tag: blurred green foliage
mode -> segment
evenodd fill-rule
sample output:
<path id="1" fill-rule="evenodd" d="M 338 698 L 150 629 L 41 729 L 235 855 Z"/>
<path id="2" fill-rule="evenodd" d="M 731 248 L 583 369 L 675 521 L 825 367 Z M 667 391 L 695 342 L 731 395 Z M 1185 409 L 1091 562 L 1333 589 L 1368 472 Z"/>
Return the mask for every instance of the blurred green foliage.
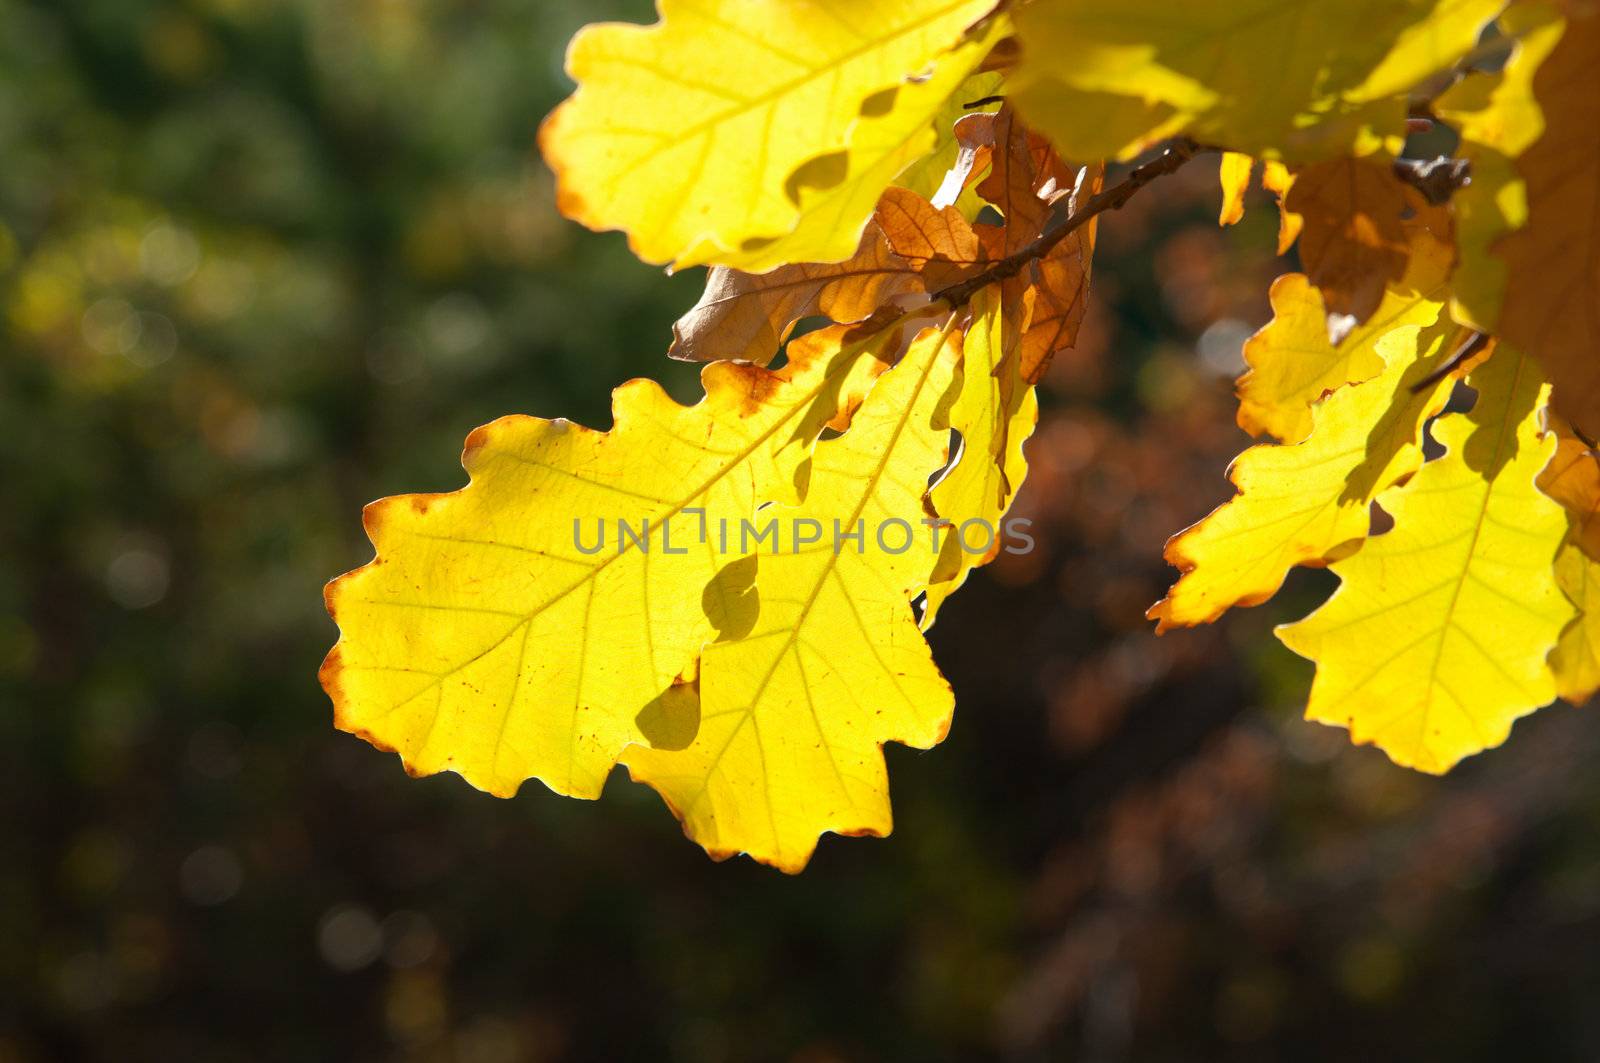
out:
<path id="1" fill-rule="evenodd" d="M 511 411 L 605 423 L 608 388 L 647 373 L 692 398 L 694 371 L 663 359 L 669 322 L 697 296 L 698 274 L 669 278 L 632 260 L 618 236 L 586 234 L 560 219 L 532 142 L 537 122 L 566 89 L 559 58 L 574 28 L 597 17 L 649 18 L 648 5 L 546 0 L 0 0 L 0 1060 L 876 1060 L 1255 1057 L 1594 1058 L 1600 1039 L 1591 1004 L 1600 976 L 1600 788 L 1585 768 L 1598 736 L 1582 713 L 1554 708 L 1445 782 L 1415 776 L 1294 718 L 1307 673 L 1267 636 L 1269 624 L 1313 603 L 1327 581 L 1297 581 L 1282 612 L 1247 611 L 1218 629 L 1154 639 L 1140 614 L 1162 589 L 1161 539 L 1221 499 L 1225 458 L 1242 446 L 1227 399 L 1239 339 L 1264 317 L 1272 215 L 1260 203 L 1237 230 L 1216 231 L 1211 176 L 1195 171 L 1105 223 L 1095 309 L 1082 344 L 1054 367 L 1023 511 L 1042 528 L 1040 553 L 984 572 L 940 620 L 934 647 L 958 692 L 957 728 L 935 753 L 889 752 L 899 825 L 889 841 L 828 840 L 799 880 L 736 861 L 717 867 L 681 838 L 655 797 L 619 777 L 598 805 L 555 799 L 536 785 L 501 803 L 448 776 L 410 781 L 393 758 L 334 731 L 314 671 L 336 633 L 320 607 L 320 584 L 369 557 L 358 509 L 378 495 L 459 486 L 458 450 L 471 427 Z"/>

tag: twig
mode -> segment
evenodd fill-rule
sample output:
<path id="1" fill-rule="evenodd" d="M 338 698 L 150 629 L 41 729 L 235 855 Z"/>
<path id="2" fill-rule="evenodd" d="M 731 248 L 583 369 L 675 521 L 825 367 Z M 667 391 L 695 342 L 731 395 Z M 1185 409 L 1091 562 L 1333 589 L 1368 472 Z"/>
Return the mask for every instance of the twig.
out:
<path id="1" fill-rule="evenodd" d="M 1439 156 L 1431 160 L 1396 159 L 1393 163 L 1393 171 L 1398 178 L 1416 188 L 1432 205 L 1439 206 L 1447 203 L 1455 192 L 1469 184 L 1471 180 L 1470 160 Z"/>
<path id="2" fill-rule="evenodd" d="M 1137 191 L 1157 178 L 1175 172 L 1198 153 L 1211 150 L 1187 138 L 1173 140 L 1159 156 L 1131 170 L 1121 181 L 1093 196 L 1021 249 L 999 260 L 981 272 L 934 293 L 931 302 L 943 302 L 953 310 L 962 307 L 982 288 L 1017 275 L 1029 262 L 1046 257 L 1057 244 L 1100 213 L 1121 208 Z"/>
<path id="3" fill-rule="evenodd" d="M 1480 331 L 1474 330 L 1449 359 L 1411 386 L 1412 393 L 1418 393 L 1436 384 L 1458 368 L 1477 353 L 1482 350 L 1489 340 L 1488 335 Z"/>

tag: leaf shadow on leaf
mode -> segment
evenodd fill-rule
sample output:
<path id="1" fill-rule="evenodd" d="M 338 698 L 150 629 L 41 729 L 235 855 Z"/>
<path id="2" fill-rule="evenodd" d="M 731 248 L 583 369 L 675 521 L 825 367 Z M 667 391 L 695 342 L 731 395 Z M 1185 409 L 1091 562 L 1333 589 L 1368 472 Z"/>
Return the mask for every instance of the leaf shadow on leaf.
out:
<path id="1" fill-rule="evenodd" d="M 860 109 L 861 116 L 870 118 L 883 116 L 892 113 L 899 90 L 897 86 L 892 86 L 868 96 L 862 102 Z"/>
<path id="2" fill-rule="evenodd" d="M 842 150 L 818 155 L 797 166 L 785 180 L 785 193 L 795 206 L 801 205 L 803 190 L 824 191 L 836 187 L 845 180 L 849 172 L 849 153 Z"/>
<path id="3" fill-rule="evenodd" d="M 702 594 L 702 609 L 717 633 L 717 642 L 735 641 L 749 635 L 760 615 L 760 598 L 757 586 L 758 556 L 751 554 L 724 565 L 708 583 Z M 646 705 L 634 719 L 639 731 L 655 750 L 677 751 L 689 748 L 697 738 L 701 717 L 698 668 L 692 668 L 693 676 L 681 676 Z"/>
<path id="4" fill-rule="evenodd" d="M 689 748 L 697 737 L 701 715 L 698 676 L 688 681 L 681 677 L 645 706 L 635 718 L 635 725 L 653 749 L 677 751 Z"/>
<path id="5" fill-rule="evenodd" d="M 1481 392 L 1468 416 L 1473 427 L 1462 448 L 1462 458 L 1467 467 L 1480 474 L 1487 481 L 1493 481 L 1518 455 L 1517 427 L 1531 415 L 1542 398 L 1538 388 L 1512 386 L 1507 406 L 1502 410 L 1479 410 L 1478 405 L 1484 400 Z M 1501 347 L 1501 357 L 1522 359 L 1517 374 L 1534 371 L 1530 362 L 1511 349 Z"/>
<path id="6" fill-rule="evenodd" d="M 753 628 L 760 612 L 760 598 L 756 580 L 758 569 L 758 557 L 753 554 L 733 561 L 722 567 L 707 585 L 702 595 L 702 607 L 706 616 L 717 632 L 716 642 L 736 641 L 748 635 Z"/>
<path id="7" fill-rule="evenodd" d="M 1423 400 L 1411 390 L 1426 380 L 1453 352 L 1446 344 L 1447 339 L 1458 330 L 1452 321 L 1444 320 L 1417 331 L 1414 342 L 1422 352 L 1404 372 L 1394 390 L 1395 400 L 1373 423 L 1366 439 L 1364 460 L 1352 470 L 1338 499 L 1340 504 L 1351 504 L 1372 498 L 1380 488 L 1378 480 L 1389 464 L 1389 459 L 1399 448 L 1398 433 L 1412 434 L 1410 426 L 1415 417 L 1411 410 L 1414 403 Z M 1372 381 L 1351 385 L 1357 387 L 1374 386 Z M 1412 326 L 1403 326 L 1395 332 L 1411 330 Z"/>

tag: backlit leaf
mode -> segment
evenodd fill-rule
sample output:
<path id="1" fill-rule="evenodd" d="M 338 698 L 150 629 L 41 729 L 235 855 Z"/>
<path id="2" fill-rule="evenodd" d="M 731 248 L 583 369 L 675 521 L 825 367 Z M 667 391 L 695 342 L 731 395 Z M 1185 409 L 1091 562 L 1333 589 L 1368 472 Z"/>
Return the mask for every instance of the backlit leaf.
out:
<path id="1" fill-rule="evenodd" d="M 822 315 L 838 323 L 859 323 L 880 307 L 924 289 L 920 270 L 893 252 L 878 225 L 870 223 L 854 256 L 839 263 L 796 263 L 756 275 L 724 267 L 711 268 L 701 300 L 675 323 L 669 356 L 691 361 L 735 359 L 765 364 L 774 356 L 796 322 L 807 316 Z"/>
<path id="2" fill-rule="evenodd" d="M 1476 42 L 1482 27 L 1502 8 L 1504 0 L 1239 0 L 1175 6 L 1170 0 L 1038 0 L 1017 9 L 1016 23 L 1024 54 L 1009 91 L 1023 112 L 1071 158 L 1132 157 L 1153 143 L 1176 134 L 1255 156 L 1303 161 L 1349 153 L 1364 154 L 1403 135 L 1408 89 L 1457 62 Z"/>
<path id="3" fill-rule="evenodd" d="M 1562 591 L 1580 613 L 1563 631 L 1549 661 L 1559 696 L 1575 705 L 1584 705 L 1600 688 L 1600 562 L 1571 539 L 1562 545 L 1555 562 L 1555 576 Z"/>
<path id="4" fill-rule="evenodd" d="M 1261 182 L 1264 190 L 1273 193 L 1279 209 L 1280 217 L 1277 251 L 1279 255 L 1285 254 L 1297 239 L 1303 226 L 1303 218 L 1287 208 L 1287 199 L 1294 183 L 1294 175 L 1290 168 L 1279 160 L 1268 159 L 1263 161 Z"/>
<path id="5" fill-rule="evenodd" d="M 1268 294 L 1275 317 L 1244 345 L 1243 356 L 1249 368 L 1238 384 L 1240 426 L 1255 435 L 1271 435 L 1288 444 L 1302 441 L 1312 429 L 1310 407 L 1327 393 L 1377 375 L 1384 364 L 1377 351 L 1377 340 L 1403 325 L 1429 326 L 1439 318 L 1447 292 L 1453 256 L 1446 212 L 1425 209 L 1405 225 L 1410 245 L 1406 269 L 1399 281 L 1388 286 L 1372 316 L 1349 331 L 1337 345 L 1330 341 L 1326 327 L 1327 313 L 1321 292 L 1301 273 L 1284 274 L 1274 281 Z"/>
<path id="6" fill-rule="evenodd" d="M 990 259 L 997 259 L 1023 251 L 1044 234 L 1064 200 L 1070 212 L 1078 200 L 1101 191 L 1105 169 L 1100 163 L 1076 172 L 1062 161 L 1048 141 L 1022 123 L 1012 108 L 1003 108 L 995 122 L 996 145 L 993 166 L 977 191 L 1002 214 L 1003 225 L 980 223 L 974 228 Z M 1007 349 L 1020 342 L 1020 378 L 1031 385 L 1041 379 L 1056 353 L 1073 345 L 1085 312 L 1098 219 L 1092 218 L 1001 284 L 1003 322 Z"/>
<path id="7" fill-rule="evenodd" d="M 1380 495 L 1379 505 L 1395 519 L 1392 531 L 1368 540 L 1354 555 L 1331 566 L 1342 582 L 1328 602 L 1306 619 L 1277 630 L 1286 646 L 1318 663 L 1306 716 L 1312 720 L 1348 727 L 1355 743 L 1375 743 L 1399 764 L 1439 774 L 1466 756 L 1504 742 L 1514 720 L 1552 701 L 1557 691 L 1547 656 L 1575 611 L 1554 580 L 1552 564 L 1568 528 L 1562 508 L 1539 491 L 1534 481 L 1554 450 L 1555 440 L 1539 428 L 1548 389 L 1532 360 L 1503 345 L 1468 379 L 1479 393 L 1471 413 L 1445 415 L 1433 430 L 1447 452 L 1425 466 L 1406 484 Z"/>
<path id="8" fill-rule="evenodd" d="M 1244 200 L 1255 160 L 1249 155 L 1236 152 L 1223 152 L 1220 157 L 1219 168 L 1219 180 L 1222 191 L 1222 202 L 1219 214 L 1219 225 L 1226 226 L 1235 224 L 1244 217 Z"/>
<path id="9" fill-rule="evenodd" d="M 930 564 L 921 503 L 927 478 L 946 461 L 948 432 L 943 429 L 958 349 L 949 337 L 929 331 L 918 338 L 902 362 L 878 381 L 843 435 L 817 445 L 808 495 L 799 507 L 769 507 L 760 514 L 778 525 L 781 548 L 767 546 L 726 578 L 745 588 L 749 625 L 738 637 L 725 637 L 706 647 L 700 665 L 698 729 L 687 748 L 630 747 L 622 757 L 634 778 L 658 790 L 694 840 L 718 857 L 741 852 L 791 873 L 804 868 L 821 833 L 887 835 L 892 825 L 882 745 L 891 740 L 926 749 L 942 740 L 949 726 L 954 699 L 917 628 L 910 601 L 925 585 Z M 813 520 L 821 536 L 814 545 L 791 550 L 791 529 Z M 863 532 L 861 545 L 834 543 L 835 529 Z"/>
<path id="10" fill-rule="evenodd" d="M 950 522 L 941 535 L 941 548 L 927 592 L 922 626 L 931 627 L 943 602 L 963 584 L 971 570 L 993 559 L 1001 548 L 1002 522 L 1028 470 L 1022 447 L 1036 426 L 1038 407 L 1035 389 L 1020 379 L 1017 347 L 1007 352 L 1000 294 L 994 286 L 983 290 L 971 301 L 972 323 L 966 334 L 960 389 L 950 413 L 950 424 L 961 436 L 961 451 L 955 463 L 932 489 L 930 498 L 935 515 Z"/>
<path id="11" fill-rule="evenodd" d="M 1316 426 L 1305 441 L 1294 445 L 1261 445 L 1238 457 L 1228 473 L 1239 494 L 1167 544 L 1166 559 L 1183 573 L 1164 599 L 1148 611 L 1162 629 L 1212 622 L 1231 606 L 1259 604 L 1275 594 L 1292 566 L 1321 564 L 1362 539 L 1368 534 L 1370 504 L 1379 493 L 1417 470 L 1423 463 L 1422 424 L 1442 409 L 1455 383 L 1456 373 L 1425 385 L 1429 373 L 1454 352 L 1445 343 L 1454 329 L 1437 325 L 1420 338 L 1415 324 L 1394 328 L 1373 345 L 1383 369 L 1376 378 L 1336 391 L 1311 411 Z"/>
<path id="12" fill-rule="evenodd" d="M 973 227 L 956 207 L 935 208 L 929 201 L 906 189 L 891 188 L 886 190 L 879 205 L 877 220 L 893 252 L 919 272 L 927 289 L 936 292 L 969 276 L 987 260 Z"/>
<path id="13" fill-rule="evenodd" d="M 693 407 L 678 406 L 651 380 L 633 380 L 614 392 L 615 427 L 605 434 L 564 421 L 513 415 L 479 429 L 469 437 L 463 460 L 472 482 L 451 494 L 396 496 L 369 505 L 364 522 L 378 554 L 374 562 L 329 584 L 326 599 L 342 635 L 323 668 L 322 681 L 336 705 L 336 724 L 398 754 L 413 775 L 453 769 L 482 790 L 508 797 L 530 776 L 560 793 L 594 798 L 625 744 L 641 739 L 637 715 L 689 667 L 719 627 L 702 599 L 720 566 L 718 553 L 698 541 L 699 522 L 748 517 L 759 498 L 795 498 L 810 444 L 881 365 L 862 343 L 844 345 L 842 327 L 803 337 L 780 372 L 723 362 L 707 366 L 702 375 L 707 397 Z M 619 519 L 640 535 L 637 543 L 621 534 Z"/>
<path id="14" fill-rule="evenodd" d="M 849 152 L 842 169 L 829 158 L 814 160 L 797 170 L 790 183 L 796 194 L 801 215 L 793 231 L 771 242 L 751 241 L 738 251 L 713 258 L 702 254 L 691 262 L 724 262 L 749 271 L 764 271 L 785 263 L 810 260 L 831 261 L 847 255 L 850 237 L 857 233 L 890 181 L 935 147 L 933 124 L 941 102 L 960 90 L 964 79 L 1008 28 L 1005 18 L 995 18 L 937 62 L 928 77 L 915 77 L 896 91 L 893 107 L 879 112 L 870 101 L 853 125 Z"/>
<path id="15" fill-rule="evenodd" d="M 566 69 L 580 87 L 548 120 L 540 135 L 544 153 L 556 172 L 561 210 L 594 229 L 623 229 L 640 258 L 658 263 L 731 265 L 754 273 L 794 261 L 835 261 L 849 257 L 883 187 L 911 162 L 935 147 L 932 119 L 979 64 L 1004 27 L 995 19 L 976 40 L 962 41 L 968 30 L 995 7 L 993 0 L 660 0 L 661 22 L 649 27 L 604 23 L 582 29 L 570 46 Z"/>

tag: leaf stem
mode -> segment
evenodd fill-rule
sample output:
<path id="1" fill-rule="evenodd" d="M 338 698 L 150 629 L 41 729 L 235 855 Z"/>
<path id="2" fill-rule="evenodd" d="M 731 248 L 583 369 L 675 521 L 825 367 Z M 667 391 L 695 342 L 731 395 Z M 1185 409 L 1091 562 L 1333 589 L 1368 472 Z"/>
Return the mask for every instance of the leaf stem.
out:
<path id="1" fill-rule="evenodd" d="M 976 292 L 987 286 L 1013 277 L 1031 262 L 1046 256 L 1066 237 L 1105 211 L 1120 209 L 1138 190 L 1160 177 L 1175 172 L 1197 154 L 1213 150 L 1187 138 L 1176 138 L 1157 157 L 1134 168 L 1117 183 L 1089 198 L 1027 245 L 971 277 L 933 293 L 932 302 L 942 302 L 953 310 L 963 307 Z"/>

